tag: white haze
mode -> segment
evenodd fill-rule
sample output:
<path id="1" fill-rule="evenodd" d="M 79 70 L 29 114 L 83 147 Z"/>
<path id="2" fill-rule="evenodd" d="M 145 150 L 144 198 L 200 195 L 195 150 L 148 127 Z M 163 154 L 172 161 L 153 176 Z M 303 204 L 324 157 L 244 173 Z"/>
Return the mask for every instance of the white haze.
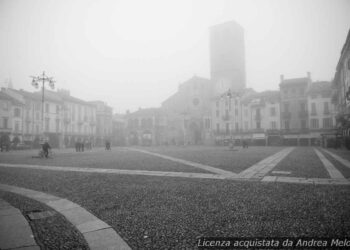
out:
<path id="1" fill-rule="evenodd" d="M 225 21 L 235 20 L 243 26 L 245 31 L 247 85 L 257 90 L 277 89 L 280 74 L 284 74 L 286 78 L 306 76 L 306 72 L 311 71 L 313 80 L 332 80 L 336 65 L 350 25 L 350 0 L 288 0 L 224 1 L 186 0 L 108 1 L 66 0 L 62 1 L 44 0 L 0 0 L 0 86 L 7 86 L 6 79 L 11 78 L 14 88 L 34 90 L 30 84 L 30 75 L 38 75 L 44 70 L 56 79 L 56 87 L 69 89 L 74 96 L 88 100 L 103 100 L 113 107 L 115 112 L 133 111 L 140 107 L 158 107 L 163 101 L 177 90 L 178 84 L 195 75 L 209 78 L 209 27 Z"/>

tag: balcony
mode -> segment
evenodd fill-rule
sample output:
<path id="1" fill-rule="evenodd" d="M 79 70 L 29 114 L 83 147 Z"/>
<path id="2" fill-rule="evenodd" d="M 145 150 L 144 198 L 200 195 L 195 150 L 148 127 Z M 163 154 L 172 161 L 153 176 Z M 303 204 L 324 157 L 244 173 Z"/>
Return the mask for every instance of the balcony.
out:
<path id="1" fill-rule="evenodd" d="M 291 112 L 282 112 L 281 115 L 282 119 L 289 120 L 287 119 L 291 119 Z"/>
<path id="2" fill-rule="evenodd" d="M 299 118 L 307 118 L 308 116 L 308 112 L 306 111 L 300 111 L 299 114 Z"/>

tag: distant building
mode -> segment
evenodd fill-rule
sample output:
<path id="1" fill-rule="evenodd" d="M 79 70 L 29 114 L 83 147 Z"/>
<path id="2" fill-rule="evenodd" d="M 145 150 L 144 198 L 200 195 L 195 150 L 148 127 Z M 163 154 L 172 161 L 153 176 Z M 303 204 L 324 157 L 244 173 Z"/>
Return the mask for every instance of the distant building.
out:
<path id="1" fill-rule="evenodd" d="M 10 148 L 10 142 L 22 142 L 23 138 L 24 114 L 24 102 L 19 100 L 8 94 L 2 90 L 0 93 L 0 148 L 3 144 L 3 149 Z"/>
<path id="2" fill-rule="evenodd" d="M 126 137 L 128 145 L 145 145 L 143 146 L 166 144 L 167 142 L 166 130 L 167 122 L 166 116 L 161 108 L 149 108 L 145 109 L 140 109 L 132 113 L 127 113 L 126 116 L 127 123 L 126 132 L 127 133 Z"/>
<path id="3" fill-rule="evenodd" d="M 2 122 L 0 129 L 0 134 L 7 134 L 11 140 L 16 137 L 21 142 L 31 147 L 39 147 L 42 139 L 48 139 L 52 147 L 73 147 L 77 141 L 91 142 L 92 144 L 101 143 L 106 138 L 111 138 L 112 134 L 112 108 L 108 107 L 105 103 L 99 101 L 93 102 L 88 102 L 70 95 L 69 91 L 64 90 L 52 91 L 45 89 L 45 102 L 42 106 L 42 91 L 32 92 L 7 88 L 1 88 L 0 102 L 4 108 L 0 109 L 0 114 Z"/>
<path id="4" fill-rule="evenodd" d="M 126 144 L 126 137 L 127 131 L 126 133 L 127 125 L 126 115 L 116 114 L 113 115 L 112 128 L 112 144 L 116 146 L 125 146 Z"/>
<path id="5" fill-rule="evenodd" d="M 334 140 L 336 135 L 335 126 L 335 119 L 336 113 L 334 103 L 333 105 L 331 101 L 332 97 L 332 93 L 331 82 L 322 81 L 322 82 L 312 82 L 307 91 L 308 103 L 307 111 L 309 119 L 308 123 L 309 127 L 309 134 L 311 145 L 315 145 L 318 139 L 322 138 L 322 143 L 327 146 L 329 139 Z"/>
<path id="6" fill-rule="evenodd" d="M 177 92 L 162 103 L 162 109 L 166 114 L 170 125 L 170 129 L 174 133 L 170 133 L 167 141 L 175 142 L 177 144 L 196 144 L 203 143 L 209 135 L 205 133 L 204 124 L 211 115 L 210 111 L 211 99 L 213 95 L 213 89 L 212 82 L 207 79 L 195 76 L 180 85 Z"/>
<path id="7" fill-rule="evenodd" d="M 233 91 L 241 90 L 246 87 L 245 64 L 244 30 L 239 24 L 234 21 L 230 21 L 210 27 L 210 69 L 211 79 L 215 86 L 215 94 L 218 95 L 222 94 L 229 89 Z"/>
<path id="8" fill-rule="evenodd" d="M 113 109 L 105 103 L 101 101 L 92 101 L 91 104 L 95 105 L 96 109 L 96 145 L 100 146 L 104 145 L 105 141 L 107 140 L 111 141 L 112 139 L 112 129 L 113 113 Z"/>
<path id="9" fill-rule="evenodd" d="M 343 144 L 350 150 L 350 30 L 349 30 L 345 43 L 341 51 L 341 54 L 338 63 L 336 67 L 336 71 L 333 82 L 333 89 L 334 91 L 332 101 L 335 104 L 337 113 L 336 121 L 338 130 L 338 135 L 341 139 Z"/>
<path id="10" fill-rule="evenodd" d="M 308 71 L 307 77 L 302 78 L 284 79 L 283 75 L 281 75 L 280 90 L 281 102 L 280 106 L 281 114 L 281 126 L 284 142 L 287 145 L 297 145 L 300 141 L 301 138 L 309 138 L 308 133 L 308 105 L 307 90 L 311 83 L 311 75 Z"/>
<path id="11" fill-rule="evenodd" d="M 238 92 L 233 92 L 229 91 L 220 96 L 213 99 L 212 106 L 212 113 L 213 129 L 216 143 L 220 144 L 224 140 L 234 139 L 238 143 L 243 139 L 247 140 L 256 145 L 266 145 L 279 143 L 279 133 L 277 133 L 277 142 L 275 142 L 274 136 L 276 131 L 279 131 L 280 127 L 279 96 L 279 91 L 267 91 L 258 93 L 251 89 L 245 89 L 244 91 Z"/>

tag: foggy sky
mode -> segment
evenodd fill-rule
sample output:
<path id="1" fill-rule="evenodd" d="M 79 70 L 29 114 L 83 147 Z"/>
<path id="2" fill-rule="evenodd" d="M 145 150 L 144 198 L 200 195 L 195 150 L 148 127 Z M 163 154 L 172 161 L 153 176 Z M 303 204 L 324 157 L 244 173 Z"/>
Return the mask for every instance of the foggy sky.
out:
<path id="1" fill-rule="evenodd" d="M 29 75 L 40 75 L 44 69 L 48 75 L 55 78 L 57 88 L 69 89 L 72 95 L 85 100 L 103 100 L 113 107 L 115 112 L 123 113 L 128 109 L 133 111 L 140 107 L 157 107 L 168 97 L 175 92 L 180 83 L 195 75 L 209 78 L 209 27 L 222 22 L 234 20 L 241 24 L 245 31 L 247 86 L 257 90 L 278 89 L 280 74 L 284 74 L 286 78 L 305 77 L 307 70 L 311 72 L 312 80 L 331 80 L 350 26 L 350 0 L 280 0 L 232 1 L 178 0 L 116 1 L 68 0 L 59 1 L 47 0 L 0 0 L 0 86 L 4 88 L 6 79 L 11 78 L 14 88 L 34 91 Z"/>

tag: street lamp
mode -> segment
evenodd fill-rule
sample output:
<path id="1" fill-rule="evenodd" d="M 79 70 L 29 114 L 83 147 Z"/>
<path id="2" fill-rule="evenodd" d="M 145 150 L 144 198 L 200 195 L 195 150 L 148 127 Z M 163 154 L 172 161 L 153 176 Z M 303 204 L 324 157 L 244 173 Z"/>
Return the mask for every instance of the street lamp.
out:
<path id="1" fill-rule="evenodd" d="M 30 76 L 32 79 L 32 85 L 36 88 L 38 88 L 40 83 L 42 84 L 42 108 L 41 121 L 42 135 L 44 138 L 44 111 L 45 93 L 45 83 L 48 83 L 51 89 L 54 89 L 54 85 L 55 81 L 54 82 L 53 77 L 49 77 L 46 75 L 45 74 L 45 70 L 41 75 L 34 77 L 36 76 Z"/>

